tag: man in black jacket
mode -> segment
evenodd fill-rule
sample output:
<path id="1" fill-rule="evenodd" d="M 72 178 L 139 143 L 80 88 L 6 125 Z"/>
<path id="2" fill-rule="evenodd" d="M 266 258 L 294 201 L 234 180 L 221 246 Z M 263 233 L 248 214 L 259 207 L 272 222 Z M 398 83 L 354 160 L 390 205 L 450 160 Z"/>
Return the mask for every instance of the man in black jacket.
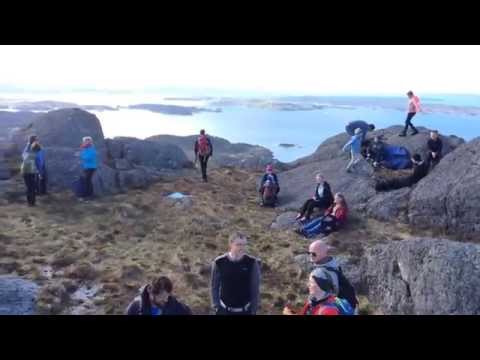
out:
<path id="1" fill-rule="evenodd" d="M 188 306 L 179 302 L 175 297 L 171 295 L 173 288 L 173 284 L 169 278 L 162 276 L 155 280 L 150 284 L 143 286 L 140 291 L 140 295 L 135 298 L 129 305 L 126 311 L 126 315 L 192 315 L 191 311 Z"/>
<path id="2" fill-rule="evenodd" d="M 427 161 L 430 165 L 431 163 L 432 168 L 438 164 L 441 158 L 442 154 L 442 142 L 439 136 L 438 131 L 435 130 L 430 133 L 430 138 L 427 143 L 429 151 Z"/>
<path id="3" fill-rule="evenodd" d="M 211 285 L 211 293 L 213 309 L 217 315 L 255 315 L 257 311 L 259 301 L 260 269 L 259 261 L 255 258 L 245 253 L 245 247 L 247 243 L 247 239 L 245 235 L 236 231 L 229 238 L 230 252 L 216 258 L 212 264 Z"/>
<path id="4" fill-rule="evenodd" d="M 389 179 L 391 180 L 377 182 L 375 185 L 375 189 L 378 191 L 386 191 L 398 189 L 405 187 L 412 186 L 415 184 L 428 174 L 429 166 L 427 162 L 423 161 L 419 154 L 414 154 L 411 160 L 413 164 L 413 174 L 407 177 L 395 179 Z"/>

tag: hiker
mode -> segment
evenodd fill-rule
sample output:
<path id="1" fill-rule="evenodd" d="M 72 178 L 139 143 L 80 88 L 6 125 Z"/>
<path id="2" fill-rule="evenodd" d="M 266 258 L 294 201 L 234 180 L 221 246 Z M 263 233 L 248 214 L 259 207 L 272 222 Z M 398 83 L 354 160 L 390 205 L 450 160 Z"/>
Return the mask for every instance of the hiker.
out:
<path id="1" fill-rule="evenodd" d="M 406 117 L 404 130 L 398 135 L 404 137 L 405 137 L 409 126 L 413 130 L 411 134 L 412 136 L 417 134 L 419 132 L 418 131 L 414 126 L 411 121 L 412 119 L 416 114 L 416 113 L 421 111 L 419 98 L 411 91 L 408 91 L 407 94 L 408 100 L 409 98 L 408 104 L 407 117 Z"/>
<path id="2" fill-rule="evenodd" d="M 229 236 L 229 252 L 216 258 L 212 264 L 211 283 L 211 293 L 213 308 L 217 315 L 255 315 L 257 311 L 259 301 L 260 269 L 259 261 L 255 258 L 246 254 L 245 247 L 247 244 L 247 239 L 245 235 L 239 232 L 235 232 Z"/>
<path id="3" fill-rule="evenodd" d="M 195 159 L 195 163 L 199 160 L 201 167 L 202 174 L 202 178 L 204 182 L 208 182 L 207 177 L 207 164 L 209 157 L 211 157 L 213 153 L 213 147 L 210 138 L 205 135 L 205 129 L 201 129 L 199 138 L 196 141 L 194 145 Z"/>
<path id="4" fill-rule="evenodd" d="M 439 136 L 438 131 L 435 130 L 430 133 L 430 138 L 427 143 L 429 151 L 427 161 L 429 165 L 431 165 L 432 168 L 436 166 L 439 162 L 441 158 L 442 154 L 442 141 Z"/>
<path id="5" fill-rule="evenodd" d="M 23 161 L 21 165 L 21 173 L 23 176 L 26 187 L 26 194 L 28 206 L 35 206 L 36 200 L 36 179 L 38 172 L 36 164 L 36 157 L 38 152 L 40 148 L 35 141 L 29 146 L 25 148 L 23 155 Z"/>
<path id="6" fill-rule="evenodd" d="M 128 306 L 126 312 L 127 315 L 192 315 L 192 313 L 188 306 L 180 302 L 172 295 L 173 285 L 171 281 L 168 277 L 162 276 L 153 281 L 151 284 L 146 284 L 140 289 L 140 293 Z"/>
<path id="7" fill-rule="evenodd" d="M 39 150 L 36 153 L 36 159 L 35 159 L 37 171 L 36 182 L 36 192 L 39 196 L 47 194 L 47 175 L 45 157 L 45 152 L 38 141 L 35 143 L 35 147 Z"/>
<path id="8" fill-rule="evenodd" d="M 345 222 L 347 218 L 348 210 L 345 198 L 342 193 L 337 193 L 335 196 L 334 202 L 325 212 L 324 216 L 315 219 L 306 224 L 302 227 L 296 231 L 301 234 L 308 238 L 311 238 L 321 233 L 327 235 L 332 232 L 338 230 Z"/>
<path id="9" fill-rule="evenodd" d="M 329 272 L 320 267 L 316 267 L 310 274 L 308 281 L 309 296 L 303 308 L 299 311 L 294 311 L 288 304 L 283 310 L 283 315 L 354 315 L 354 310 L 347 301 L 336 297 L 333 282 Z"/>
<path id="10" fill-rule="evenodd" d="M 361 135 L 362 131 L 359 128 L 355 129 L 354 134 L 351 138 L 344 146 L 342 149 L 345 153 L 350 147 L 351 159 L 349 163 L 346 168 L 346 171 L 350 173 L 351 172 L 351 168 L 355 166 L 361 159 Z"/>
<path id="11" fill-rule="evenodd" d="M 365 140 L 365 138 L 368 131 L 372 131 L 376 129 L 374 124 L 368 124 L 367 122 L 360 120 L 356 120 L 358 121 L 353 121 L 348 124 L 345 128 L 346 133 L 351 136 L 352 136 L 356 133 L 355 132 L 356 129 L 360 129 L 362 133 L 362 144 Z"/>
<path id="12" fill-rule="evenodd" d="M 310 244 L 309 249 L 310 260 L 315 267 L 319 267 L 326 271 L 328 271 L 331 276 L 334 287 L 334 294 L 338 297 L 347 300 L 355 310 L 358 306 L 358 300 L 354 288 L 344 274 L 341 268 L 337 263 L 334 257 L 328 255 L 328 246 L 323 240 L 316 240 Z"/>
<path id="13" fill-rule="evenodd" d="M 92 178 L 97 168 L 97 155 L 96 150 L 94 146 L 92 137 L 88 136 L 87 137 L 83 137 L 81 147 L 80 158 L 82 162 L 82 167 L 84 172 L 85 178 L 85 199 L 93 198 L 93 187 Z"/>
<path id="14" fill-rule="evenodd" d="M 280 188 L 277 176 L 273 171 L 273 165 L 267 165 L 266 172 L 261 179 L 259 192 L 262 202 L 262 206 L 268 206 L 266 205 L 275 206 L 275 205 Z"/>
<path id="15" fill-rule="evenodd" d="M 317 185 L 314 194 L 312 198 L 307 200 L 302 207 L 296 217 L 296 220 L 299 220 L 301 222 L 309 221 L 314 208 L 327 209 L 333 202 L 333 197 L 330 186 L 325 180 L 321 174 L 316 174 L 316 179 Z"/>
<path id="16" fill-rule="evenodd" d="M 30 152 L 32 144 L 37 141 L 37 136 L 35 135 L 30 135 L 28 139 L 27 144 L 26 144 L 22 153 L 22 158 L 24 158 L 24 157 L 29 150 Z"/>
<path id="17" fill-rule="evenodd" d="M 376 169 L 382 166 L 385 159 L 385 144 L 379 136 L 375 136 L 373 140 L 368 142 L 366 152 L 366 158 L 372 165 Z"/>
<path id="18" fill-rule="evenodd" d="M 428 174 L 429 167 L 428 163 L 422 160 L 421 155 L 417 154 L 414 154 L 411 159 L 413 166 L 413 173 L 407 177 L 397 178 L 386 180 L 376 181 L 375 188 L 376 191 L 386 191 L 398 189 L 405 187 L 412 186 L 419 181 Z"/>

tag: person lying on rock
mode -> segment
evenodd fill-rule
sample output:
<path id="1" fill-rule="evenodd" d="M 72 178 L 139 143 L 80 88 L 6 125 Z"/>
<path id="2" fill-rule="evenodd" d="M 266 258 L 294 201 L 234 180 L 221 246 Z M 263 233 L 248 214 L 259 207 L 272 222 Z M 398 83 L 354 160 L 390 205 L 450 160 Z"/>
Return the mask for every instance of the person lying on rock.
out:
<path id="1" fill-rule="evenodd" d="M 355 166 L 361 159 L 361 144 L 362 132 L 358 127 L 355 131 L 355 133 L 347 143 L 342 148 L 343 152 L 350 150 L 351 158 L 351 159 L 346 168 L 347 173 L 352 171 L 352 170 Z"/>
<path id="2" fill-rule="evenodd" d="M 274 206 L 276 202 L 277 196 L 280 190 L 280 188 L 277 176 L 273 171 L 273 165 L 267 165 L 266 172 L 263 176 L 260 183 L 259 193 L 262 201 L 262 205 L 265 206 L 267 205 Z"/>
<path id="3" fill-rule="evenodd" d="M 324 216 L 315 219 L 309 222 L 297 230 L 296 231 L 308 238 L 314 237 L 320 234 L 328 235 L 330 233 L 339 229 L 346 221 L 348 212 L 348 207 L 345 198 L 340 192 L 335 195 L 335 201 L 325 212 Z"/>
<path id="4" fill-rule="evenodd" d="M 229 252 L 216 258 L 212 264 L 211 285 L 211 289 L 212 305 L 216 315 L 255 315 L 257 311 L 259 300 L 260 276 L 260 268 L 259 261 L 255 258 L 246 254 L 245 249 L 247 243 L 247 239 L 245 235 L 239 232 L 233 232 L 229 238 Z"/>
<path id="5" fill-rule="evenodd" d="M 376 180 L 375 187 L 375 191 L 386 191 L 398 189 L 405 187 L 413 186 L 415 184 L 428 174 L 429 166 L 427 162 L 423 161 L 420 154 L 414 154 L 411 159 L 413 166 L 413 173 L 407 177 L 394 178 L 386 180 Z"/>
<path id="6" fill-rule="evenodd" d="M 335 296 L 334 293 L 334 286 L 330 274 L 321 268 L 315 268 L 311 273 L 308 279 L 308 286 L 309 296 L 304 306 L 301 310 L 297 311 L 293 309 L 288 305 L 284 307 L 283 314 L 286 315 L 353 315 L 354 311 L 348 302 Z"/>
<path id="7" fill-rule="evenodd" d="M 180 302 L 172 295 L 173 285 L 171 281 L 168 277 L 162 276 L 153 281 L 153 282 L 142 287 L 139 294 L 128 306 L 126 312 L 127 315 L 191 315 L 192 313 L 188 306 Z"/>
<path id="8" fill-rule="evenodd" d="M 355 290 L 348 279 L 345 276 L 341 268 L 338 264 L 335 258 L 328 254 L 329 246 L 322 240 L 316 240 L 310 244 L 308 253 L 310 256 L 310 260 L 315 268 L 321 268 L 330 274 L 334 287 L 334 294 L 338 297 L 347 300 L 355 310 L 358 306 L 358 301 Z"/>
<path id="9" fill-rule="evenodd" d="M 432 168 L 436 166 L 439 162 L 442 155 L 442 141 L 439 136 L 438 131 L 435 130 L 430 133 L 430 138 L 427 143 L 429 151 L 427 161 Z"/>
<path id="10" fill-rule="evenodd" d="M 312 198 L 307 200 L 302 207 L 296 217 L 296 220 L 299 220 L 301 222 L 309 221 L 312 213 L 315 208 L 326 209 L 332 204 L 334 199 L 332 194 L 330 185 L 325 181 L 324 177 L 320 174 L 316 174 L 316 179 L 317 185 L 314 194 Z"/>

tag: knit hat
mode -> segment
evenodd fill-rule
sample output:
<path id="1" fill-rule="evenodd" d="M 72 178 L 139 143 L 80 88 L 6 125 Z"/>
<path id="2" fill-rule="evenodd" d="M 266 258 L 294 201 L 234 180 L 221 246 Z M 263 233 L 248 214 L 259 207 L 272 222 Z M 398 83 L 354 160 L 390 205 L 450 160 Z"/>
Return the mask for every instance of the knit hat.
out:
<path id="1" fill-rule="evenodd" d="M 319 288 L 328 293 L 332 293 L 334 292 L 334 288 L 333 281 L 329 273 L 322 268 L 321 267 L 317 267 L 310 274 L 315 281 Z"/>

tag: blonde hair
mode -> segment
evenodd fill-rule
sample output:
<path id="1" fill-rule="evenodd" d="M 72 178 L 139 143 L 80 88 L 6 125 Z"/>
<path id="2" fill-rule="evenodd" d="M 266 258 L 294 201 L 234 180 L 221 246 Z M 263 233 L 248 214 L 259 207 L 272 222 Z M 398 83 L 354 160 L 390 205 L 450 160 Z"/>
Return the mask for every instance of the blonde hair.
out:
<path id="1" fill-rule="evenodd" d="M 239 239 L 247 239 L 247 237 L 244 233 L 237 231 L 235 231 L 230 235 L 228 240 L 230 245 L 231 244 L 236 240 Z"/>

